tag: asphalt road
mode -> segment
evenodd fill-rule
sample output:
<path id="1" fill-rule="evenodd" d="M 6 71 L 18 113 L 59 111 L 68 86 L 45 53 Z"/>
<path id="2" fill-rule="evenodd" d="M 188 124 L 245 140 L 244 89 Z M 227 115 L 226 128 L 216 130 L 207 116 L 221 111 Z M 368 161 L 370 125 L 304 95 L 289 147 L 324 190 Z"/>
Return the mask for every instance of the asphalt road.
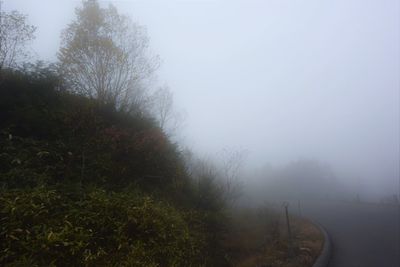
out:
<path id="1" fill-rule="evenodd" d="M 362 204 L 327 201 L 316 201 L 312 202 L 302 202 L 302 214 L 318 222 L 326 229 L 332 240 L 332 255 L 329 267 L 400 267 L 400 206 L 387 206 L 368 204 Z"/>

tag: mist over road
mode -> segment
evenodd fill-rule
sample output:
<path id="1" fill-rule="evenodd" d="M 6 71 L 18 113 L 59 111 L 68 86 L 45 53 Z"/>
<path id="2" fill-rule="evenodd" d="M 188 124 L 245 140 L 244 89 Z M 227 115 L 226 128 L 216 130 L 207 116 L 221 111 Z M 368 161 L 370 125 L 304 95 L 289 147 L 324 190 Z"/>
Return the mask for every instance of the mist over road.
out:
<path id="1" fill-rule="evenodd" d="M 302 202 L 302 209 L 303 215 L 320 223 L 326 229 L 332 240 L 332 256 L 329 267 L 396 267 L 400 266 L 400 207 L 398 206 L 363 204 L 327 201 L 320 202 Z"/>

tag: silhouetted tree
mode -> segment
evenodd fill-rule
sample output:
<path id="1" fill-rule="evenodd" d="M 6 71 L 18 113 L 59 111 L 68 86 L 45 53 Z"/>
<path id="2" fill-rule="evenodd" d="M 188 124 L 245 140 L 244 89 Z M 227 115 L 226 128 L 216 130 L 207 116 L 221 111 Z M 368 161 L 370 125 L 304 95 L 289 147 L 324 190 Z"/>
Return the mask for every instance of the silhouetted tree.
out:
<path id="1" fill-rule="evenodd" d="M 0 11 L 0 71 L 4 68 L 15 68 L 18 62 L 19 61 L 27 58 L 29 54 L 26 48 L 27 44 L 34 39 L 34 33 L 36 29 L 35 27 L 27 23 L 27 16 L 20 13 L 14 10 L 10 12 Z M 0 1 L 0 5 L 2 4 Z"/>
<path id="2" fill-rule="evenodd" d="M 291 195 L 293 197 L 327 197 L 331 194 L 334 193 L 337 188 L 335 173 L 328 164 L 313 160 L 299 160 L 289 164 L 282 169 L 278 175 L 279 176 L 280 190 L 284 193 Z"/>
<path id="3" fill-rule="evenodd" d="M 243 166 L 246 154 L 246 151 L 242 150 L 230 150 L 224 149 L 222 152 L 222 177 L 223 181 L 222 183 L 225 201 L 230 204 L 234 204 L 242 195 L 243 191 L 243 184 L 240 178 L 240 173 Z"/>
<path id="4" fill-rule="evenodd" d="M 170 136 L 175 134 L 175 133 L 180 127 L 184 121 L 184 113 L 179 112 L 175 109 L 174 104 L 173 94 L 168 86 L 163 86 L 158 89 L 152 96 L 152 109 L 153 113 L 159 124 L 159 127 Z"/>
<path id="5" fill-rule="evenodd" d="M 150 55 L 148 51 L 149 42 L 144 28 L 132 22 L 129 17 L 119 14 L 116 8 L 111 4 L 106 8 L 102 8 L 96 0 L 84 1 L 82 7 L 76 9 L 76 19 L 62 32 L 62 44 L 58 54 L 61 70 L 70 89 L 76 92 L 92 98 L 96 98 L 102 103 L 114 106 L 116 109 L 131 112 L 141 110 L 147 101 L 144 83 L 149 79 L 157 67 L 158 61 L 156 57 Z"/>
<path id="6" fill-rule="evenodd" d="M 173 95 L 172 93 L 167 86 L 166 86 L 159 88 L 155 93 L 153 97 L 154 103 L 154 112 L 159 123 L 159 125 L 161 129 L 165 129 L 166 124 L 172 119 L 173 115 Z"/>

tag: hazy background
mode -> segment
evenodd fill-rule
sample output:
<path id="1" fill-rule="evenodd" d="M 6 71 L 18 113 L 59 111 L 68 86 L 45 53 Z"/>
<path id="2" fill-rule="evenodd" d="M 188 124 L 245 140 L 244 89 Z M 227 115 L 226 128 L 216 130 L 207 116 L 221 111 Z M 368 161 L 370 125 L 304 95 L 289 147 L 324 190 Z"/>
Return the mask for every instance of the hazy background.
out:
<path id="1" fill-rule="evenodd" d="M 160 1 L 144 0 L 132 1 L 99 1 L 104 4 L 111 2 L 123 13 L 128 14 L 138 23 L 147 27 L 152 49 L 163 61 L 157 78 L 160 84 L 167 83 L 174 93 L 176 105 L 186 111 L 187 119 L 178 139 L 199 154 L 214 154 L 224 148 L 244 149 L 248 151 L 247 168 L 258 168 L 268 162 L 274 166 L 279 166 L 298 159 L 317 159 L 331 164 L 352 185 L 368 188 L 370 192 L 398 193 L 400 189 L 399 153 L 400 51 L 400 0 L 366 0 L 306 1 L 282 0 L 270 1 L 200 0 Z M 73 18 L 75 8 L 81 1 L 56 0 L 5 0 L 2 6 L 4 10 L 16 9 L 29 15 L 29 22 L 38 27 L 33 47 L 38 59 L 55 60 L 60 40 L 60 32 Z"/>

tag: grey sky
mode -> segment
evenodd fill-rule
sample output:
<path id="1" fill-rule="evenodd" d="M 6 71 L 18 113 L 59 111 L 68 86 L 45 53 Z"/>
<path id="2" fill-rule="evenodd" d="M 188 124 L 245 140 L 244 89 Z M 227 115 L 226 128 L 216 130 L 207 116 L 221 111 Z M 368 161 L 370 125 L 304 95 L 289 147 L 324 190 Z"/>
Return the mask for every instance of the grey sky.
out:
<path id="1" fill-rule="evenodd" d="M 233 0 L 153 1 L 145 0 L 133 1 L 100 1 L 104 3 L 112 2 L 122 13 L 129 14 L 134 20 L 147 27 L 153 51 L 161 56 L 162 64 L 159 74 L 159 81 L 168 83 L 175 95 L 177 105 L 187 111 L 187 121 L 183 133 L 186 143 L 201 154 L 212 154 L 226 147 L 247 149 L 250 153 L 248 159 L 250 166 L 256 166 L 268 162 L 279 164 L 300 158 L 314 158 L 330 162 L 335 166 L 355 170 L 366 183 L 396 192 L 399 187 L 399 155 L 400 21 L 400 0 L 343 0 L 329 1 L 315 0 L 237 1 Z M 29 14 L 30 22 L 38 27 L 37 36 L 34 46 L 39 58 L 53 60 L 58 49 L 60 32 L 73 17 L 75 6 L 79 5 L 80 1 L 5 0 L 3 5 L 6 10 L 13 9 Z"/>

